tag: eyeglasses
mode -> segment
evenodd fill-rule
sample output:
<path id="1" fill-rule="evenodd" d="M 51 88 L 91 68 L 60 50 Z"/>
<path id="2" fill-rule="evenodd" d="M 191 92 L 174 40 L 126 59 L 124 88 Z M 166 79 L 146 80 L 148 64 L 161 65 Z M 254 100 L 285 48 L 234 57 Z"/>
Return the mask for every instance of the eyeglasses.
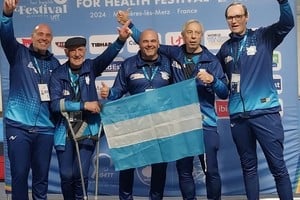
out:
<path id="1" fill-rule="evenodd" d="M 227 21 L 233 21 L 234 18 L 236 21 L 239 21 L 246 15 L 244 14 L 242 15 L 228 16 L 226 17 Z"/>

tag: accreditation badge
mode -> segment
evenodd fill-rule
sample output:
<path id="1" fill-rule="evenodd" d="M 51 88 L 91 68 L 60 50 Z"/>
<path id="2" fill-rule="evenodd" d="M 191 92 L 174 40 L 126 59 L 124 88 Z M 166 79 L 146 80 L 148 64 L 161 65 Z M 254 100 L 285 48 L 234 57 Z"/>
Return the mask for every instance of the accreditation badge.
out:
<path id="1" fill-rule="evenodd" d="M 230 89 L 231 87 L 231 92 L 234 93 L 240 93 L 240 74 L 237 74 L 233 73 L 232 76 L 231 81 L 231 85 Z"/>
<path id="2" fill-rule="evenodd" d="M 39 92 L 41 100 L 42 101 L 50 101 L 50 97 L 49 93 L 48 86 L 47 84 L 38 84 Z"/>

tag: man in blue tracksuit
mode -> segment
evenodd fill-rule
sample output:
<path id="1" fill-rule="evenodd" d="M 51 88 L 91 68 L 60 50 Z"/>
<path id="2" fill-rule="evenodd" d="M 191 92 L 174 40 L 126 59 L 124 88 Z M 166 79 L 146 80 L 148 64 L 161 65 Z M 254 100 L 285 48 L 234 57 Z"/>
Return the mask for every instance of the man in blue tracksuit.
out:
<path id="1" fill-rule="evenodd" d="M 52 71 L 59 66 L 58 60 L 47 50 L 51 44 L 53 36 L 51 29 L 47 24 L 40 24 L 36 26 L 31 35 L 32 43 L 28 48 L 17 42 L 14 33 L 12 16 L 18 2 L 17 0 L 4 0 L 3 9 L 3 15 L 1 19 L 0 37 L 3 50 L 10 66 L 9 70 L 10 78 L 9 82 L 10 90 L 4 118 L 10 165 L 10 171 L 12 179 L 11 185 L 12 187 L 12 200 L 28 200 L 28 177 L 31 168 L 32 176 L 32 199 L 37 200 L 46 200 L 48 187 L 48 174 L 53 145 L 53 139 L 54 125 L 50 118 L 49 103 L 50 99 L 47 85 Z"/>
<path id="2" fill-rule="evenodd" d="M 200 43 L 204 32 L 202 24 L 195 20 L 189 20 L 183 25 L 182 36 L 185 44 L 179 47 L 175 46 L 161 45 L 159 51 L 166 55 L 172 59 L 172 68 L 174 81 L 178 82 L 198 76 L 197 77 L 197 88 L 199 96 L 200 108 L 203 115 L 203 123 L 205 150 L 206 154 L 199 156 L 206 178 L 207 199 L 221 200 L 221 180 L 218 167 L 217 154 L 219 146 L 219 136 L 217 130 L 217 119 L 214 106 L 215 100 L 215 93 L 219 98 L 226 99 L 228 95 L 227 80 L 218 59 L 202 45 Z M 196 199 L 195 185 L 192 173 L 193 171 L 193 157 L 189 157 L 178 160 L 176 163 L 179 179 L 179 184 L 183 198 L 187 200 L 192 200 Z M 131 23 L 129 26 L 132 32 L 132 36 L 136 41 L 139 37 L 140 31 Z M 123 15 L 127 13 L 119 12 L 119 22 L 127 22 L 128 20 L 127 16 Z"/>
<path id="3" fill-rule="evenodd" d="M 170 61 L 166 56 L 158 54 L 159 43 L 158 34 L 153 30 L 145 30 L 141 35 L 139 42 L 140 51 L 135 55 L 125 60 L 119 70 L 112 88 L 110 90 L 104 83 L 101 89 L 101 94 L 102 98 L 107 98 L 110 100 L 120 99 L 124 94 L 128 93 L 132 95 L 148 91 L 168 85 L 172 83 L 171 70 L 171 65 Z M 149 199 L 154 200 L 162 200 L 164 191 L 166 176 L 167 163 L 151 164 L 151 182 L 149 195 Z M 134 169 L 127 169 L 119 171 L 119 200 L 133 200 Z"/>
<path id="4" fill-rule="evenodd" d="M 54 137 L 54 143 L 58 159 L 62 193 L 65 200 L 78 200 L 85 199 L 86 195 L 82 192 L 87 191 L 88 183 L 88 174 L 90 166 L 90 160 L 94 151 L 96 144 L 97 135 L 99 131 L 100 121 L 100 106 L 98 102 L 98 96 L 95 84 L 95 80 L 109 65 L 117 55 L 124 45 L 126 40 L 129 36 L 128 28 L 125 24 L 119 31 L 119 38 L 113 43 L 100 55 L 93 59 L 85 59 L 86 47 L 86 39 L 81 37 L 69 38 L 65 43 L 65 51 L 68 61 L 54 71 L 53 71 L 49 85 L 51 100 L 51 109 L 54 114 L 54 119 L 56 123 Z M 80 166 L 78 160 L 74 137 L 77 141 L 79 145 L 79 151 L 82 169 L 82 174 L 80 173 Z M 76 136 L 73 136 L 67 120 L 70 122 Z M 84 189 L 83 189 L 81 176 L 83 175 L 84 180 Z M 68 117 L 64 118 L 66 113 Z"/>
<path id="5" fill-rule="evenodd" d="M 284 159 L 283 152 L 284 132 L 281 119 L 279 112 L 281 109 L 273 79 L 272 66 L 272 58 L 273 50 L 279 45 L 294 26 L 293 13 L 287 0 L 278 0 L 280 9 L 280 16 L 279 21 L 267 27 L 263 27 L 255 30 L 248 29 L 246 26 L 248 21 L 248 12 L 246 6 L 240 3 L 233 3 L 228 6 L 225 12 L 225 16 L 229 27 L 231 31 L 230 35 L 230 39 L 223 44 L 217 55 L 230 81 L 229 111 L 230 115 L 232 135 L 240 157 L 247 197 L 250 200 L 259 200 L 259 178 L 257 172 L 257 157 L 256 150 L 258 141 L 266 158 L 270 171 L 274 177 L 278 194 L 281 200 L 292 200 L 293 198 L 291 183 Z"/>
<path id="6" fill-rule="evenodd" d="M 161 45 L 159 50 L 172 58 L 172 69 L 174 73 L 175 82 L 179 82 L 190 78 L 197 77 L 197 84 L 198 96 L 200 104 L 200 109 L 203 116 L 203 127 L 205 150 L 205 155 L 201 155 L 199 156 L 201 163 L 204 163 L 203 170 L 206 176 L 206 185 L 207 197 L 208 199 L 219 200 L 221 199 L 221 180 L 218 167 L 217 152 L 219 148 L 219 137 L 217 129 L 217 118 L 214 107 L 215 101 L 215 95 L 225 100 L 228 96 L 227 81 L 226 77 L 218 60 L 207 48 L 200 44 L 202 36 L 204 32 L 202 25 L 196 20 L 189 20 L 183 25 L 182 36 L 185 44 L 179 47 L 175 46 L 171 46 Z M 176 163 L 179 179 L 179 183 L 182 195 L 184 200 L 192 200 L 196 199 L 195 186 L 192 173 L 193 171 L 193 161 L 194 157 L 187 157 L 177 161 Z"/>

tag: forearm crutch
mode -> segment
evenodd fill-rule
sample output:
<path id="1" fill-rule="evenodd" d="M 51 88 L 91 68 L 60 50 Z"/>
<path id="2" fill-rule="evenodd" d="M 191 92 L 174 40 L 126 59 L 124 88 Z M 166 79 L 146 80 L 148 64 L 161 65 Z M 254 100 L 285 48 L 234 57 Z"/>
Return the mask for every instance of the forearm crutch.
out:
<path id="1" fill-rule="evenodd" d="M 98 191 L 99 175 L 99 156 L 100 148 L 99 150 L 100 146 L 100 140 L 102 129 L 102 123 L 100 123 L 100 125 L 97 140 L 98 138 L 96 148 L 97 148 L 96 151 L 96 173 L 95 182 L 96 180 L 95 189 L 95 200 L 99 199 L 98 198 Z"/>
<path id="2" fill-rule="evenodd" d="M 84 179 L 83 174 L 81 161 L 80 156 L 79 147 L 78 142 L 75 137 L 75 133 L 72 127 L 72 125 L 69 118 L 69 114 L 66 112 L 61 112 L 61 113 L 65 118 L 68 124 L 69 128 L 71 132 L 71 134 L 75 143 L 75 146 L 78 159 L 80 174 L 81 181 L 82 187 L 84 198 L 84 200 L 85 200 L 89 199 L 87 198 L 87 194 L 85 188 Z"/>

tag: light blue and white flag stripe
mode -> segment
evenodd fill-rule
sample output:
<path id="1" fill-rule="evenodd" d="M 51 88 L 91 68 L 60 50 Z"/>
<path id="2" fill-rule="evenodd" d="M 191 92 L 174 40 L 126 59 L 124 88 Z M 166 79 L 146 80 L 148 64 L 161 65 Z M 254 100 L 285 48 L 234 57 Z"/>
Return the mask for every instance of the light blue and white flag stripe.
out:
<path id="1" fill-rule="evenodd" d="M 202 124 L 202 116 L 200 111 L 195 79 L 192 79 L 150 91 L 126 97 L 104 104 L 101 114 L 102 121 L 111 155 L 116 170 L 120 170 L 144 166 L 155 163 L 174 161 L 187 156 L 192 156 L 202 154 L 204 150 Z"/>

